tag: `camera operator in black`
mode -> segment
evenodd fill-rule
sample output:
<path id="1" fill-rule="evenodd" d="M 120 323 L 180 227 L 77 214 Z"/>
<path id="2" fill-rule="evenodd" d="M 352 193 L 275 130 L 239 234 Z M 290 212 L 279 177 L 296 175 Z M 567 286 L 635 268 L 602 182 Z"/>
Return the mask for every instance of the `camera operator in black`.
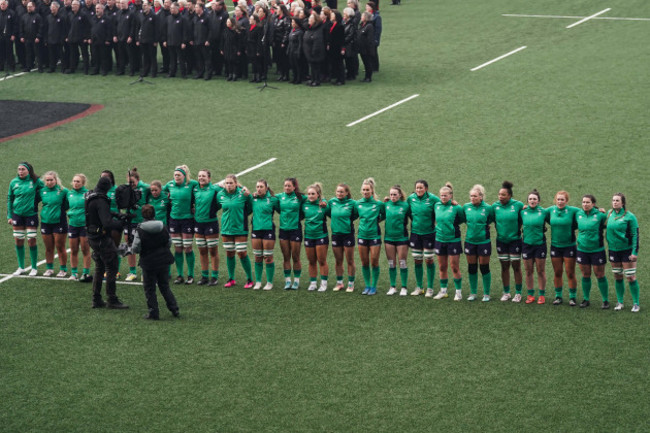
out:
<path id="1" fill-rule="evenodd" d="M 114 309 L 125 309 L 129 307 L 119 300 L 116 294 L 116 276 L 118 269 L 118 259 L 116 246 L 111 236 L 111 230 L 122 230 L 122 222 L 113 219 L 113 215 L 110 210 L 110 201 L 106 195 L 111 186 L 111 180 L 106 177 L 101 177 L 98 182 L 94 191 L 86 195 L 85 210 L 88 240 L 93 252 L 92 257 L 95 262 L 95 274 L 93 280 L 93 297 L 92 308 L 101 308 L 105 306 Z M 102 280 L 106 271 L 106 286 L 107 304 L 103 300 L 101 294 Z"/>
<path id="2" fill-rule="evenodd" d="M 168 231 L 161 221 L 155 220 L 155 208 L 150 205 L 143 205 L 142 210 L 142 216 L 144 220 L 137 229 L 134 237 L 132 249 L 134 254 L 140 254 L 139 264 L 142 268 L 144 292 L 149 312 L 144 319 L 159 320 L 159 311 L 156 293 L 156 283 L 168 307 L 174 317 L 179 317 L 179 309 L 175 298 L 170 288 L 169 281 L 169 266 L 175 261 L 170 251 L 171 239 Z"/>

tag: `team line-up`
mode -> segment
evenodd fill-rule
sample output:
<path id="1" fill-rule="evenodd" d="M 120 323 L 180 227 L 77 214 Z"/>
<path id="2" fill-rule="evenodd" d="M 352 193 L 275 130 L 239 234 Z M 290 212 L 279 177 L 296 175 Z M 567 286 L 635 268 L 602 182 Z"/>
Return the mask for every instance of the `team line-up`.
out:
<path id="1" fill-rule="evenodd" d="M 386 294 L 406 296 L 408 276 L 407 255 L 411 249 L 417 286 L 409 294 L 442 299 L 448 297 L 450 268 L 456 302 L 463 299 L 460 255 L 465 254 L 470 289 L 469 302 L 477 299 L 479 269 L 482 277 L 484 303 L 490 300 L 491 284 L 490 258 L 492 250 L 489 225 L 494 224 L 497 233 L 496 244 L 503 285 L 502 301 L 521 302 L 524 282 L 527 290 L 526 303 L 546 303 L 547 226 L 551 228 L 551 259 L 554 271 L 555 305 L 563 304 L 563 275 L 568 279 L 569 305 L 577 305 L 576 262 L 582 275 L 583 308 L 589 306 L 593 272 L 602 298 L 602 309 L 609 308 L 609 287 L 605 272 L 606 261 L 605 238 L 614 277 L 617 301 L 616 310 L 622 310 L 626 279 L 633 302 L 632 312 L 639 312 L 639 286 L 635 276 L 639 244 L 638 220 L 626 207 L 625 194 L 614 193 L 609 211 L 596 207 L 596 198 L 588 194 L 582 197 L 580 208 L 568 205 L 570 195 L 565 191 L 556 192 L 553 206 L 543 209 L 537 189 L 528 193 L 525 204 L 513 198 L 512 182 L 504 181 L 498 193 L 498 200 L 491 205 L 485 202 L 485 189 L 480 184 L 471 187 L 468 204 L 458 205 L 451 183 L 444 184 L 437 195 L 430 192 L 427 180 L 416 180 L 413 193 L 407 196 L 400 185 L 392 186 L 384 200 L 379 199 L 372 177 L 362 182 L 360 199 L 354 201 L 349 185 L 337 184 L 334 197 L 326 201 L 321 184 L 313 183 L 302 193 L 296 178 L 285 178 L 282 193 L 275 194 L 264 180 L 258 180 L 253 192 L 239 184 L 236 175 L 229 175 L 220 184 L 212 183 L 210 170 L 202 169 L 193 181 L 188 166 L 175 167 L 172 180 L 163 185 L 160 181 L 144 183 L 135 169 L 129 172 L 129 185 L 141 192 L 139 205 L 150 204 L 155 208 L 155 218 L 168 226 L 175 254 L 176 284 L 194 284 L 194 243 L 198 246 L 201 271 L 200 285 L 217 286 L 219 271 L 218 241 L 220 234 L 225 251 L 228 277 L 224 287 L 235 287 L 236 255 L 248 279 L 243 288 L 272 290 L 275 269 L 274 256 L 276 233 L 273 217 L 277 212 L 286 291 L 299 289 L 302 268 L 300 254 L 303 243 L 309 265 L 309 291 L 327 291 L 329 270 L 327 256 L 330 240 L 335 260 L 336 291 L 354 292 L 356 271 L 355 246 L 358 250 L 365 286 L 362 295 L 376 295 L 380 271 L 379 261 L 382 241 L 381 221 L 384 228 L 383 244 L 388 263 L 390 286 Z M 57 174 L 51 170 L 38 179 L 29 163 L 21 163 L 8 191 L 8 222 L 13 225 L 19 267 L 15 275 L 24 274 L 24 239 L 28 242 L 32 269 L 29 275 L 36 275 L 38 206 L 41 202 L 41 232 L 46 250 L 46 276 L 53 276 L 54 250 L 58 252 L 61 267 L 57 277 L 67 277 L 66 238 L 70 239 L 72 280 L 89 281 L 90 254 L 85 228 L 84 203 L 86 176 L 78 174 L 73 177 L 71 189 L 64 188 Z M 115 178 L 108 169 L 101 174 L 110 178 L 112 186 L 108 193 L 113 211 L 118 212 L 115 202 Z M 137 279 L 136 256 L 130 255 L 128 281 Z M 254 256 L 255 282 L 247 250 L 249 231 Z M 434 293 L 435 255 L 439 266 L 439 291 Z M 80 277 L 77 269 L 79 248 L 82 252 L 83 270 Z M 133 224 L 142 222 L 141 210 L 136 208 Z M 465 243 L 461 245 L 461 223 L 466 225 Z M 515 294 L 511 295 L 510 272 L 512 268 Z M 118 244 L 122 233 L 114 233 L 114 241 Z M 538 298 L 533 288 L 537 274 Z M 347 268 L 347 285 L 344 281 L 345 264 Z M 522 257 L 525 273 L 525 281 L 521 269 Z M 262 287 L 264 269 L 267 283 Z M 398 269 L 401 285 L 397 286 Z"/>

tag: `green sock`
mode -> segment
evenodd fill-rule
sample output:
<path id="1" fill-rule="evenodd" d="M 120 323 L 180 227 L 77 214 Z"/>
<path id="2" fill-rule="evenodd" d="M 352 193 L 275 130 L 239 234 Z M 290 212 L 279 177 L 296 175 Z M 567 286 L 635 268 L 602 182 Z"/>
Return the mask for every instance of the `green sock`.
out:
<path id="1" fill-rule="evenodd" d="M 521 294 L 523 289 L 523 285 L 521 284 L 515 284 L 515 292 L 519 294 Z"/>
<path id="2" fill-rule="evenodd" d="M 61 265 L 60 268 L 61 271 L 67 272 L 67 265 Z"/>
<path id="3" fill-rule="evenodd" d="M 435 264 L 433 263 L 428 263 L 426 264 L 427 272 L 427 288 L 433 289 L 435 276 Z"/>
<path id="4" fill-rule="evenodd" d="M 275 270 L 275 262 L 270 262 L 272 263 L 266 263 L 266 271 L 267 283 L 273 283 L 274 276 Z"/>
<path id="5" fill-rule="evenodd" d="M 503 286 L 503 292 L 506 293 L 510 293 L 510 287 L 509 285 L 507 286 Z"/>
<path id="6" fill-rule="evenodd" d="M 555 294 L 557 298 L 562 298 L 563 287 L 555 287 Z"/>
<path id="7" fill-rule="evenodd" d="M 597 284 L 602 297 L 603 302 L 608 302 L 608 281 L 606 277 L 602 277 L 597 279 Z"/>
<path id="8" fill-rule="evenodd" d="M 639 294 L 640 290 L 639 289 L 639 285 L 637 280 L 634 281 L 630 282 L 629 281 L 629 286 L 631 294 L 633 301 L 634 304 L 637 305 L 639 304 Z"/>
<path id="9" fill-rule="evenodd" d="M 376 289 L 377 285 L 380 273 L 380 267 L 378 266 L 376 267 L 372 267 L 372 287 Z"/>
<path id="10" fill-rule="evenodd" d="M 88 275 L 90 271 L 89 268 L 83 268 L 82 273 L 83 274 Z"/>
<path id="11" fill-rule="evenodd" d="M 201 274 L 202 278 L 208 278 L 209 276 L 209 270 L 201 270 Z"/>
<path id="12" fill-rule="evenodd" d="M 249 256 L 248 255 L 240 259 L 240 262 L 246 274 L 247 278 L 247 280 L 252 281 L 252 270 Z"/>
<path id="13" fill-rule="evenodd" d="M 622 304 L 624 301 L 625 284 L 624 279 L 615 279 L 615 289 L 617 298 L 617 302 Z"/>
<path id="14" fill-rule="evenodd" d="M 393 267 L 389 267 L 389 275 L 390 287 L 395 287 L 396 283 L 397 275 L 397 268 Z"/>
<path id="15" fill-rule="evenodd" d="M 264 266 L 264 263 L 260 261 L 260 262 L 255 261 L 254 263 L 255 273 L 255 279 L 256 283 L 261 283 L 262 279 L 262 275 Z"/>
<path id="16" fill-rule="evenodd" d="M 401 285 L 402 287 L 406 287 L 408 283 L 408 268 L 400 268 L 400 275 Z"/>
<path id="17" fill-rule="evenodd" d="M 19 268 L 24 269 L 25 267 L 25 257 L 24 252 L 25 254 L 25 249 L 24 245 L 18 246 L 17 244 L 15 247 L 18 262 Z"/>
<path id="18" fill-rule="evenodd" d="M 321 282 L 323 281 L 327 282 L 328 278 L 328 275 L 321 275 L 320 278 L 321 278 Z"/>
<path id="19" fill-rule="evenodd" d="M 317 281 L 317 277 L 310 277 L 310 283 L 313 283 L 311 282 L 316 283 Z"/>
<path id="20" fill-rule="evenodd" d="M 534 289 L 530 290 L 527 290 L 528 297 L 529 296 L 534 296 Z"/>
<path id="21" fill-rule="evenodd" d="M 337 275 L 336 277 L 337 285 L 339 284 L 343 284 L 343 275 Z"/>
<path id="22" fill-rule="evenodd" d="M 455 278 L 453 279 L 454 285 L 456 290 L 461 290 L 462 286 L 462 278 Z"/>
<path id="23" fill-rule="evenodd" d="M 539 289 L 539 296 L 545 296 L 545 289 Z"/>
<path id="24" fill-rule="evenodd" d="M 482 278 L 484 290 L 484 294 L 489 296 L 491 291 L 491 271 L 487 273 L 482 275 Z"/>
<path id="25" fill-rule="evenodd" d="M 32 269 L 36 269 L 37 268 L 38 258 L 38 247 L 39 246 L 35 245 L 29 247 L 30 260 Z"/>
<path id="26" fill-rule="evenodd" d="M 569 288 L 569 298 L 572 299 L 576 299 L 577 297 L 577 288 Z"/>
<path id="27" fill-rule="evenodd" d="M 301 275 L 301 269 L 294 269 L 293 272 L 294 278 L 299 279 Z"/>
<path id="28" fill-rule="evenodd" d="M 183 266 L 184 268 L 183 253 L 181 252 L 175 252 L 174 256 L 175 260 L 175 264 L 177 272 L 177 275 L 181 277 L 183 276 Z"/>
<path id="29" fill-rule="evenodd" d="M 284 269 L 283 271 L 285 279 L 288 278 L 290 278 L 291 274 L 291 269 Z"/>
<path id="30" fill-rule="evenodd" d="M 129 267 L 129 273 L 134 274 L 138 273 L 137 272 L 137 269 L 134 265 L 133 267 Z"/>
<path id="31" fill-rule="evenodd" d="M 590 278 L 586 278 L 582 277 L 582 283 L 583 297 L 585 301 L 589 301 L 590 297 L 590 294 L 592 283 Z"/>
<path id="32" fill-rule="evenodd" d="M 477 292 L 478 278 L 478 273 L 469 273 L 469 277 L 470 291 L 471 294 L 476 294 Z"/>
<path id="33" fill-rule="evenodd" d="M 423 264 L 421 263 L 415 263 L 415 275 L 417 287 L 422 288 L 423 286 Z"/>
<path id="34" fill-rule="evenodd" d="M 46 268 L 49 270 L 53 270 L 54 266 L 54 264 L 52 263 L 46 263 Z"/>
<path id="35" fill-rule="evenodd" d="M 187 264 L 188 272 L 188 277 L 194 277 L 195 257 L 195 255 L 193 251 L 188 252 L 190 253 L 185 252 L 185 257 Z"/>
<path id="36" fill-rule="evenodd" d="M 363 265 L 362 267 L 362 271 L 365 285 L 366 287 L 370 287 L 371 285 L 370 266 L 368 265 Z"/>
<path id="37" fill-rule="evenodd" d="M 348 275 L 348 283 L 354 283 L 355 279 L 355 275 Z"/>
<path id="38" fill-rule="evenodd" d="M 441 290 L 447 290 L 448 286 L 448 279 L 440 279 L 440 282 Z"/>
<path id="39" fill-rule="evenodd" d="M 71 274 L 74 275 L 78 275 L 78 269 L 76 267 L 72 267 L 71 270 Z"/>
<path id="40" fill-rule="evenodd" d="M 121 265 L 122 257 L 123 256 L 118 255 L 118 273 Z"/>
<path id="41" fill-rule="evenodd" d="M 219 271 L 217 270 L 212 270 L 210 274 L 211 274 L 211 278 L 218 279 L 219 277 Z"/>
<path id="42" fill-rule="evenodd" d="M 227 256 L 227 263 L 228 279 L 230 280 L 234 280 L 235 276 L 235 272 L 236 260 L 234 256 L 230 257 L 231 256 Z"/>

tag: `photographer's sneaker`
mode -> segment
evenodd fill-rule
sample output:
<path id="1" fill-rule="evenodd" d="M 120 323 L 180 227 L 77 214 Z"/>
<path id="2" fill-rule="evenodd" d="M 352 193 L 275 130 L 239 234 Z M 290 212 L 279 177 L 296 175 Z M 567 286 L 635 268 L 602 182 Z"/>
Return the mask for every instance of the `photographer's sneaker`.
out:
<path id="1" fill-rule="evenodd" d="M 408 294 L 408 290 L 406 288 L 402 288 L 400 291 L 399 295 L 402 296 L 407 296 Z"/>
<path id="2" fill-rule="evenodd" d="M 57 274 L 56 277 L 59 278 L 65 278 L 67 275 L 67 271 L 60 270 Z"/>
<path id="3" fill-rule="evenodd" d="M 516 293 L 512 300 L 513 303 L 520 303 L 522 299 L 522 295 L 520 293 Z"/>
<path id="4" fill-rule="evenodd" d="M 462 299 L 462 291 L 460 290 L 456 290 L 455 292 L 454 301 L 461 301 Z"/>
<path id="5" fill-rule="evenodd" d="M 47 269 L 43 274 L 44 277 L 52 277 L 54 274 L 54 270 L 52 269 Z"/>
<path id="6" fill-rule="evenodd" d="M 23 268 L 19 268 L 15 271 L 14 271 L 12 275 L 14 276 L 18 276 L 24 274 L 26 271 L 27 270 Z"/>
<path id="7" fill-rule="evenodd" d="M 388 296 L 391 296 L 397 293 L 397 289 L 394 287 L 390 287 L 388 292 L 387 293 Z"/>
<path id="8" fill-rule="evenodd" d="M 38 270 L 34 268 L 32 269 L 31 270 L 28 275 L 31 276 L 37 276 L 38 274 Z"/>
<path id="9" fill-rule="evenodd" d="M 256 282 L 253 288 L 253 290 L 260 290 L 262 286 L 262 283 L 260 282 Z"/>
<path id="10" fill-rule="evenodd" d="M 425 298 L 432 298 L 434 295 L 434 290 L 432 288 L 428 288 L 425 293 Z"/>
<path id="11" fill-rule="evenodd" d="M 621 303 L 617 303 L 614 309 L 615 311 L 619 311 L 623 310 L 624 306 L 625 305 Z"/>
<path id="12" fill-rule="evenodd" d="M 509 293 L 503 293 L 502 297 L 500 299 L 501 302 L 505 302 L 511 299 L 511 294 Z"/>
<path id="13" fill-rule="evenodd" d="M 418 296 L 422 294 L 423 292 L 423 291 L 420 287 L 416 287 L 410 294 L 412 296 Z"/>
<path id="14" fill-rule="evenodd" d="M 137 274 L 133 273 L 128 273 L 125 279 L 125 281 L 130 282 L 135 281 L 137 278 Z"/>
<path id="15" fill-rule="evenodd" d="M 468 301 L 475 301 L 477 299 L 477 295 L 475 294 L 470 294 L 467 298 Z"/>
<path id="16" fill-rule="evenodd" d="M 267 283 L 263 288 L 262 290 L 267 291 L 269 291 L 273 289 L 273 284 L 269 282 L 267 282 Z"/>
<path id="17" fill-rule="evenodd" d="M 631 312 L 636 313 L 638 313 L 640 310 L 640 305 L 638 304 L 634 304 L 631 310 Z"/>
<path id="18" fill-rule="evenodd" d="M 438 300 L 449 297 L 448 296 L 447 289 L 445 288 L 446 289 L 441 289 L 434 297 L 434 299 Z"/>

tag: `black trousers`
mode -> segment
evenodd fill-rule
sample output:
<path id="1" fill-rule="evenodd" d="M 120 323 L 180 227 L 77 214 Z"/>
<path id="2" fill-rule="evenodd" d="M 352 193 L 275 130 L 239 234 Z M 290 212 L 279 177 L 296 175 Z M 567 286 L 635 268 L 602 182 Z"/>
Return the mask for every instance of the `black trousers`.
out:
<path id="1" fill-rule="evenodd" d="M 160 49 L 162 57 L 162 67 L 160 72 L 167 73 L 169 72 L 170 68 L 170 57 L 169 48 L 165 47 L 161 44 Z"/>
<path id="2" fill-rule="evenodd" d="M 202 76 L 210 77 L 212 74 L 211 57 L 210 48 L 205 46 L 203 43 L 198 45 L 194 45 L 194 52 L 196 63 L 196 67 L 197 71 L 196 76 L 199 77 L 204 77 Z"/>
<path id="3" fill-rule="evenodd" d="M 58 61 L 61 60 L 62 62 L 61 68 L 62 72 L 66 69 L 65 65 L 68 61 L 64 61 L 63 54 L 63 48 L 62 44 L 48 44 L 47 46 L 50 62 L 49 69 L 51 72 L 55 72 Z"/>
<path id="4" fill-rule="evenodd" d="M 375 60 L 373 56 L 365 54 L 361 54 L 362 61 L 365 69 L 365 78 L 367 79 L 371 79 L 375 64 Z"/>
<path id="5" fill-rule="evenodd" d="M 177 312 L 179 308 L 178 307 L 177 302 L 170 288 L 169 281 L 169 265 L 164 266 L 152 269 L 142 269 L 143 277 L 143 287 L 148 309 L 151 316 L 155 317 L 159 317 L 159 309 L 156 291 L 156 284 L 158 287 L 161 294 L 165 300 L 167 308 L 172 312 Z"/>
<path id="6" fill-rule="evenodd" d="M 293 82 L 299 83 L 304 81 L 305 72 L 303 68 L 303 62 L 298 58 L 293 57 L 289 59 L 291 69 L 293 73 Z"/>
<path id="7" fill-rule="evenodd" d="M 212 70 L 214 75 L 221 75 L 224 67 L 224 59 L 219 48 L 219 41 L 215 41 L 211 43 L 210 50 L 211 56 L 211 60 Z"/>
<path id="8" fill-rule="evenodd" d="M 13 42 L 7 37 L 0 36 L 0 71 L 4 71 L 6 66 L 7 70 L 15 67 L 15 62 L 13 54 Z"/>
<path id="9" fill-rule="evenodd" d="M 344 58 L 340 51 L 336 52 L 330 51 L 328 54 L 328 60 L 330 64 L 330 79 L 334 79 L 338 82 L 345 83 L 345 77 Z"/>
<path id="10" fill-rule="evenodd" d="M 118 41 L 117 45 L 116 68 L 116 73 L 123 74 L 125 71 L 126 65 L 130 63 L 130 53 L 129 44 L 125 41 Z"/>
<path id="11" fill-rule="evenodd" d="M 141 76 L 145 77 L 150 74 L 152 78 L 155 78 L 157 74 L 158 64 L 157 66 L 156 47 L 151 43 L 141 43 L 140 46 L 142 54 L 142 65 Z"/>
<path id="12" fill-rule="evenodd" d="M 101 71 L 102 74 L 107 74 L 110 69 L 109 60 L 111 56 L 111 47 L 104 42 L 97 43 L 91 43 L 91 55 L 93 60 L 94 70 L 95 75 Z"/>
<path id="13" fill-rule="evenodd" d="M 23 65 L 23 69 L 30 70 L 34 68 L 36 60 L 38 60 L 38 68 L 42 70 L 43 67 L 39 48 L 40 43 L 38 44 L 32 41 L 25 40 L 24 44 L 25 50 L 25 64 Z"/>
<path id="14" fill-rule="evenodd" d="M 70 69 L 73 73 L 77 69 L 79 61 L 79 51 L 81 51 L 81 56 L 82 56 L 84 72 L 87 74 L 89 69 L 89 59 L 88 44 L 84 42 L 80 43 L 70 43 L 70 59 L 69 61 Z"/>
<path id="15" fill-rule="evenodd" d="M 104 236 L 97 239 L 88 238 L 89 244 L 92 250 L 92 257 L 95 263 L 95 272 L 93 280 L 93 302 L 102 300 L 101 290 L 104 276 L 106 272 L 106 293 L 109 303 L 117 302 L 116 287 L 116 275 L 118 271 L 118 261 L 117 250 L 114 242 L 110 236 Z"/>
<path id="16" fill-rule="evenodd" d="M 169 54 L 170 58 L 169 69 L 169 75 L 175 78 L 177 70 L 177 66 L 180 66 L 181 77 L 185 78 L 187 73 L 185 53 L 186 49 L 183 49 L 179 46 L 168 46 Z"/>

